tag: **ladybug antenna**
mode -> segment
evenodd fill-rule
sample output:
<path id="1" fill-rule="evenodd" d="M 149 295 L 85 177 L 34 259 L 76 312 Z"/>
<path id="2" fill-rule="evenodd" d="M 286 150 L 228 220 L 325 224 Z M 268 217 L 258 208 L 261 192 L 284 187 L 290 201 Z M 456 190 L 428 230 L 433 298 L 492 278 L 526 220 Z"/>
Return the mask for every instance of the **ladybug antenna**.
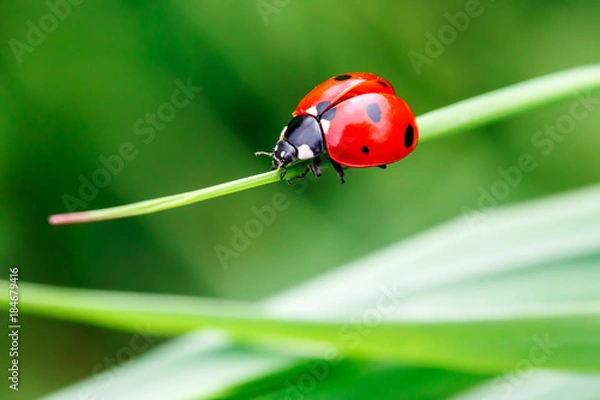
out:
<path id="1" fill-rule="evenodd" d="M 264 155 L 266 155 L 270 157 L 273 157 L 273 153 L 271 151 L 271 153 L 263 151 L 257 151 L 256 153 L 255 151 L 255 156 Z"/>

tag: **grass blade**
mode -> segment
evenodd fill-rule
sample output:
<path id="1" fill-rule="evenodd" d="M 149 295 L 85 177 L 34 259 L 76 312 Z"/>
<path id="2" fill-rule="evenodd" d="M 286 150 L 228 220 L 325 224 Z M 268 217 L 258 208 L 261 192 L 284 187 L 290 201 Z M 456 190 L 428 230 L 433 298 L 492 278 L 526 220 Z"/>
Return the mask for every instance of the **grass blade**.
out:
<path id="1" fill-rule="evenodd" d="M 420 134 L 420 141 L 426 141 L 449 134 L 467 130 L 536 108 L 543 105 L 566 98 L 584 90 L 592 90 L 600 87 L 600 64 L 565 71 L 530 80 L 468 99 L 457 103 L 425 114 L 417 118 Z M 268 184 L 279 181 L 276 171 L 271 171 L 202 189 L 126 205 L 97 210 L 51 215 L 48 223 L 55 225 L 90 222 L 122 218 L 147 214 L 187 205 Z M 300 164 L 288 170 L 288 177 L 292 178 L 301 174 L 304 169 Z"/>

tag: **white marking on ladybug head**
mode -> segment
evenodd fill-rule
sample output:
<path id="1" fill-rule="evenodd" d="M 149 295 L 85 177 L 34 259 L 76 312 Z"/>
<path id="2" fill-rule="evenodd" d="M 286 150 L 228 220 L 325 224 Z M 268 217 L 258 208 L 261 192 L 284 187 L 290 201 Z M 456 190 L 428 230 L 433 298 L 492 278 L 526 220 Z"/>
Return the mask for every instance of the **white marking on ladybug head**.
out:
<path id="1" fill-rule="evenodd" d="M 330 127 L 330 121 L 328 120 L 323 119 L 320 121 L 322 129 L 324 134 L 327 134 Z"/>
<path id="2" fill-rule="evenodd" d="M 280 158 L 284 159 L 283 158 L 285 157 L 286 151 L 281 151 L 280 154 Z"/>
<path id="3" fill-rule="evenodd" d="M 316 117 L 318 114 L 317 108 L 314 106 L 306 110 L 306 113 Z"/>
<path id="4" fill-rule="evenodd" d="M 298 159 L 303 160 L 307 160 L 312 159 L 315 157 L 313 152 L 311 148 L 306 144 L 304 144 L 298 147 Z"/>
<path id="5" fill-rule="evenodd" d="M 282 130 L 281 134 L 280 135 L 280 139 L 284 139 L 286 131 L 287 131 L 287 124 Z"/>

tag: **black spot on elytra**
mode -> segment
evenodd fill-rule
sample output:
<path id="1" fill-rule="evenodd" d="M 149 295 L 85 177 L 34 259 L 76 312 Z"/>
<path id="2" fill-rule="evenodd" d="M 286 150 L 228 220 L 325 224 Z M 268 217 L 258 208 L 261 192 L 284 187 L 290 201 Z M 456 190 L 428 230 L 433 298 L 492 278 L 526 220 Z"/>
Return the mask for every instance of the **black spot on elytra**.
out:
<path id="1" fill-rule="evenodd" d="M 367 112 L 371 120 L 376 123 L 380 121 L 381 117 L 381 110 L 378 104 L 374 103 L 372 103 L 367 106 Z"/>
<path id="2" fill-rule="evenodd" d="M 389 86 L 386 82 L 382 81 L 378 81 L 378 85 L 379 84 L 384 87 L 387 88 L 389 88 Z"/>
<path id="3" fill-rule="evenodd" d="M 343 74 L 345 75 L 340 75 L 335 77 L 334 80 L 341 81 L 346 80 L 351 78 L 351 75 Z"/>
<path id="4" fill-rule="evenodd" d="M 361 150 L 364 154 L 368 154 L 370 151 L 370 149 L 365 145 L 363 145 L 361 149 Z"/>
<path id="5" fill-rule="evenodd" d="M 329 101 L 323 101 L 319 103 L 318 103 L 316 107 L 317 111 L 317 115 L 319 115 L 329 106 L 331 102 Z"/>
<path id="6" fill-rule="evenodd" d="M 414 129 L 413 127 L 410 123 L 405 130 L 404 139 L 404 146 L 409 149 L 412 145 L 414 141 Z"/>
<path id="7" fill-rule="evenodd" d="M 320 118 L 321 120 L 325 119 L 324 120 L 332 121 L 334 119 L 336 112 L 336 108 L 334 107 L 325 112 Z"/>

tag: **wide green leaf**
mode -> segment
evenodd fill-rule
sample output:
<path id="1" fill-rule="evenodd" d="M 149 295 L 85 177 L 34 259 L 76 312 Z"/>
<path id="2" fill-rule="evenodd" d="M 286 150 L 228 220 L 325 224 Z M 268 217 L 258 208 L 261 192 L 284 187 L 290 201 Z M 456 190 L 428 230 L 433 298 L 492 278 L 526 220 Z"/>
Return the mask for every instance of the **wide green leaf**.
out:
<path id="1" fill-rule="evenodd" d="M 267 365 L 273 351 L 290 352 L 291 346 L 280 346 L 282 339 L 311 343 L 303 347 L 294 346 L 295 355 L 283 358 L 283 366 L 246 368 L 247 379 L 252 380 L 286 369 L 299 362 L 298 355 L 327 358 L 325 351 L 335 348 L 359 358 L 388 359 L 422 365 L 440 365 L 474 371 L 513 370 L 523 359 L 537 361 L 534 367 L 579 370 L 600 370 L 600 345 L 597 333 L 600 329 L 600 294 L 596 289 L 599 276 L 600 238 L 600 187 L 593 187 L 569 194 L 480 214 L 478 220 L 459 219 L 346 266 L 259 304 L 245 304 L 207 300 L 132 294 L 107 294 L 30 286 L 23 311 L 132 330 L 138 322 L 148 322 L 157 333 L 178 333 L 200 326 L 218 327 L 246 340 L 251 339 L 269 347 L 269 358 L 254 349 L 235 352 L 229 360 L 214 364 L 212 372 L 227 371 L 250 352 L 254 363 Z M 400 302 L 371 327 L 357 323 L 375 309 L 385 290 Z M 214 386 L 214 379 L 205 381 L 214 393 L 230 390 L 244 380 L 238 376 Z M 169 344 L 187 354 L 195 354 L 199 365 L 206 361 L 201 352 L 185 352 L 186 345 Z M 228 340 L 222 336 L 217 348 L 228 348 Z"/>
<path id="2" fill-rule="evenodd" d="M 494 379 L 472 388 L 452 398 L 452 400 L 500 400 L 507 399 L 532 400 L 562 400 L 566 399 L 577 400 L 595 400 L 600 398 L 600 374 L 566 373 L 561 373 L 550 371 L 541 371 L 533 370 L 524 364 L 519 370 Z"/>
<path id="3" fill-rule="evenodd" d="M 281 339 L 307 341 L 307 354 L 317 356 L 328 353 L 327 345 L 334 346 L 346 355 L 357 357 L 488 372 L 501 371 L 512 366 L 524 357 L 542 358 L 545 367 L 581 370 L 600 370 L 600 299 L 581 301 L 550 301 L 543 305 L 530 305 L 464 306 L 460 308 L 450 299 L 441 307 L 434 302 L 424 305 L 419 302 L 417 307 L 402 303 L 403 294 L 383 286 L 381 295 L 370 307 L 354 316 L 329 316 L 328 320 L 314 318 L 308 313 L 302 318 L 270 313 L 265 307 L 241 305 L 203 299 L 137 294 L 120 294 L 59 288 L 48 288 L 29 285 L 22 288 L 28 295 L 22 306 L 23 311 L 133 331 L 145 323 L 150 333 L 165 335 L 181 334 L 200 328 L 220 328 L 238 339 L 271 343 L 276 346 L 282 343 Z M 564 268 L 590 280 L 600 278 L 596 267 L 600 263 L 600 252 L 587 261 L 579 260 L 546 266 L 550 282 L 561 282 L 554 276 L 562 276 Z M 485 287 L 485 282 L 477 282 Z"/>

